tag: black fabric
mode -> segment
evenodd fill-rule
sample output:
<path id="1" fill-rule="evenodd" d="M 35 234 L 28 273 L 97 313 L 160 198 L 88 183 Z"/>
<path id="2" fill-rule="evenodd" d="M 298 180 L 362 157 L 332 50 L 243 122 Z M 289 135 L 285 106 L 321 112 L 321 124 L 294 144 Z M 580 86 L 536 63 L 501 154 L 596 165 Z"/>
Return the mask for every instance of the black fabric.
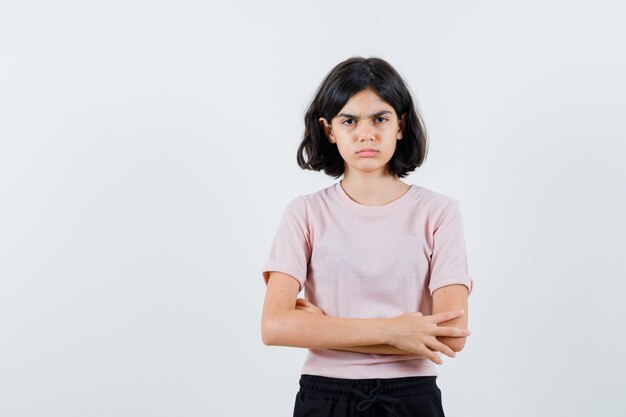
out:
<path id="1" fill-rule="evenodd" d="M 293 417 L 436 417 L 445 417 L 442 405 L 441 392 L 436 383 L 437 376 L 423 376 L 392 378 L 353 379 L 335 378 L 316 375 L 302 374 L 299 382 L 300 388 L 296 395 Z"/>

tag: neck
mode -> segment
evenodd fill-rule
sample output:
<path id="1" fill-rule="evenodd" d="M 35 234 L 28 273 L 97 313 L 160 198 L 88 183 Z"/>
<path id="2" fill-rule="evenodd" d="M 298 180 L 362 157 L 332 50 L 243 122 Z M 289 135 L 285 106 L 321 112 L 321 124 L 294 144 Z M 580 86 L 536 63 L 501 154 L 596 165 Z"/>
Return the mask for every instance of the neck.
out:
<path id="1" fill-rule="evenodd" d="M 387 204 L 401 197 L 411 186 L 405 183 L 395 176 L 390 176 L 364 179 L 344 176 L 344 178 L 340 181 L 340 185 L 349 197 L 359 204 L 376 206 Z"/>

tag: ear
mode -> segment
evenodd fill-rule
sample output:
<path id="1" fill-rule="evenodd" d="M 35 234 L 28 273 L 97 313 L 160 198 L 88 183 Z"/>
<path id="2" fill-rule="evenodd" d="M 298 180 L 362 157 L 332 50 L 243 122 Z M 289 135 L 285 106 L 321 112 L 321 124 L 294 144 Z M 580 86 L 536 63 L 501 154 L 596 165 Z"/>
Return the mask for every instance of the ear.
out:
<path id="1" fill-rule="evenodd" d="M 321 116 L 318 120 L 323 127 L 325 133 L 331 143 L 335 143 L 335 139 L 334 135 L 332 131 L 332 126 L 328 123 L 326 119 L 322 117 Z"/>
<path id="2" fill-rule="evenodd" d="M 406 114 L 405 112 L 399 120 L 398 127 L 398 133 L 399 131 L 397 138 L 399 140 L 403 138 L 403 133 L 405 129 L 406 121 Z"/>

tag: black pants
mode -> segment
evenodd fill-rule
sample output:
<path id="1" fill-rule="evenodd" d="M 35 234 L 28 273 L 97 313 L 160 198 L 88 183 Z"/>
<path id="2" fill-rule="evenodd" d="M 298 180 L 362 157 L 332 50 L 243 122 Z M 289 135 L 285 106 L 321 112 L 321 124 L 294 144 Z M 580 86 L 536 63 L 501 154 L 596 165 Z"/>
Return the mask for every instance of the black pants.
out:
<path id="1" fill-rule="evenodd" d="M 387 417 L 445 417 L 442 405 L 441 392 L 436 383 L 437 376 L 422 376 L 391 378 L 363 379 L 348 379 L 302 374 L 299 382 L 300 388 L 296 396 L 293 417 Z"/>

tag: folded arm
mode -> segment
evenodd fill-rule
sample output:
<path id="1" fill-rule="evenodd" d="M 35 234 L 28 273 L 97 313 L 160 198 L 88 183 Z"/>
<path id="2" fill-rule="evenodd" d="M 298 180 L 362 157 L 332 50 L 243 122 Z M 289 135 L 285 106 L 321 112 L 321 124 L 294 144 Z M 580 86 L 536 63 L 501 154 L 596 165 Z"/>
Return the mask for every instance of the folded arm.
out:
<path id="1" fill-rule="evenodd" d="M 461 284 L 454 284 L 439 288 L 433 292 L 433 303 L 432 314 L 436 314 L 441 312 L 462 309 L 466 312 L 463 316 L 438 324 L 445 327 L 454 327 L 463 329 L 467 328 L 468 321 L 467 317 L 468 305 L 468 288 Z M 338 350 L 342 350 L 366 353 L 383 354 L 415 354 L 400 349 L 393 345 L 387 344 L 373 344 L 367 345 L 352 346 L 334 349 Z M 460 352 L 465 345 L 466 337 L 453 337 L 437 336 L 437 340 L 443 343 L 456 352 Z M 306 306 L 305 310 L 315 313 L 323 314 L 318 308 L 310 303 L 303 300 L 302 304 Z"/>
<path id="2" fill-rule="evenodd" d="M 338 318 L 320 314 L 316 314 L 296 308 L 299 285 L 298 281 L 289 275 L 274 270 L 269 277 L 263 309 L 261 326 L 262 340 L 267 345 L 273 345 L 321 349 L 343 348 L 348 346 L 377 345 L 386 343 L 388 339 L 388 327 L 391 319 L 383 318 Z"/>

